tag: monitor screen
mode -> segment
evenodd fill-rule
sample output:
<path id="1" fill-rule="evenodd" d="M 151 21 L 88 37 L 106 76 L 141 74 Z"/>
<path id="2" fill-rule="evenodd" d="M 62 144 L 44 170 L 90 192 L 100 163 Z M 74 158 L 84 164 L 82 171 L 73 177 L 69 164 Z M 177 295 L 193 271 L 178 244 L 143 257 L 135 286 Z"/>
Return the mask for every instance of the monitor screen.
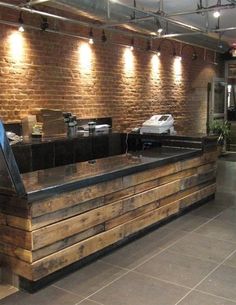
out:
<path id="1" fill-rule="evenodd" d="M 159 121 L 165 121 L 170 117 L 168 115 L 164 115 L 160 117 Z"/>

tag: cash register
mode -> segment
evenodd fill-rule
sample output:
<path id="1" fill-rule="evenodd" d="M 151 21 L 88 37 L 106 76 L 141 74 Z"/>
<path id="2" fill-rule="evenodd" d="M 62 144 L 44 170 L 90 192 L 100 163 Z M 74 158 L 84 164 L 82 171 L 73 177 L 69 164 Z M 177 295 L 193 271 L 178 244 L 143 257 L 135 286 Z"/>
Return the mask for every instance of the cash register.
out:
<path id="1" fill-rule="evenodd" d="M 174 120 L 171 114 L 166 114 L 162 115 L 154 115 L 148 120 L 143 123 L 141 128 L 140 129 L 140 134 L 164 134 L 162 133 L 176 134 L 175 130 L 174 129 Z"/>

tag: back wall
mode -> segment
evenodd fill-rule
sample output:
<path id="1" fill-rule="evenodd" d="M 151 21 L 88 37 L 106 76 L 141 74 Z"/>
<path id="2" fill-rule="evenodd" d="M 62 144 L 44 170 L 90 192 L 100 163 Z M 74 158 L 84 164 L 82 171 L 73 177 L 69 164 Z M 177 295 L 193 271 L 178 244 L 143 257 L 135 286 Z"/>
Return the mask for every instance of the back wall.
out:
<path id="1" fill-rule="evenodd" d="M 192 61 L 191 56 L 193 52 L 192 47 L 188 46 L 184 47 L 183 61 L 173 58 L 173 46 L 168 40 L 161 43 L 162 56 L 158 57 L 155 53 L 146 50 L 146 40 L 134 38 L 135 47 L 133 51 L 123 45 L 130 45 L 130 38 L 121 35 L 106 33 L 108 38 L 106 44 L 101 41 L 101 30 L 94 30 L 95 43 L 91 46 L 84 40 L 52 33 L 28 29 L 23 33 L 18 32 L 14 27 L 0 24 L 0 119 L 4 122 L 17 122 L 33 111 L 42 107 L 72 112 L 80 118 L 103 117 L 109 116 L 113 118 L 114 131 L 126 131 L 139 125 L 153 114 L 164 113 L 171 113 L 175 118 L 177 130 L 183 132 L 205 132 L 206 128 L 207 104 L 207 84 L 216 76 L 220 76 L 221 72 L 220 65 L 213 65 L 214 55 L 212 51 L 196 48 L 199 59 Z M 9 11 L 7 16 L 11 20 L 17 20 L 17 12 Z M 88 36 L 88 28 L 80 28 L 79 35 Z M 183 45 L 177 42 L 173 42 L 178 55 Z M 152 49 L 157 50 L 161 40 L 156 39 L 153 43 Z M 36 16 L 29 16 L 27 22 L 34 24 Z M 67 30 L 69 26 L 61 23 L 61 30 Z M 77 29 L 70 25 L 69 31 L 76 33 Z"/>

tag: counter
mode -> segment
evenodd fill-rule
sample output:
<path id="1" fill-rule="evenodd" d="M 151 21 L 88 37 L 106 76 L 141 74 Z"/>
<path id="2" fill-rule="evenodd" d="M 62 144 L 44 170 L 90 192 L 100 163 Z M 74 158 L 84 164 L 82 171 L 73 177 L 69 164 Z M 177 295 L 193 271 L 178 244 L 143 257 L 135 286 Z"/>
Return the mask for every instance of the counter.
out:
<path id="1" fill-rule="evenodd" d="M 134 150 L 128 153 L 104 158 L 21 174 L 22 183 L 25 190 L 25 195 L 1 195 L 1 252 L 3 261 L 19 278 L 21 287 L 31 287 L 36 283 L 46 280 L 61 270 L 62 274 L 67 267 L 137 234 L 141 231 L 157 224 L 161 221 L 179 213 L 190 206 L 213 196 L 215 192 L 216 162 L 216 140 L 214 145 L 208 146 L 207 142 L 204 147 L 197 148 L 177 147 L 161 145 L 159 139 L 154 144 L 151 150 L 137 150 L 139 144 L 145 139 L 133 134 L 131 138 L 132 145 L 137 144 Z"/>

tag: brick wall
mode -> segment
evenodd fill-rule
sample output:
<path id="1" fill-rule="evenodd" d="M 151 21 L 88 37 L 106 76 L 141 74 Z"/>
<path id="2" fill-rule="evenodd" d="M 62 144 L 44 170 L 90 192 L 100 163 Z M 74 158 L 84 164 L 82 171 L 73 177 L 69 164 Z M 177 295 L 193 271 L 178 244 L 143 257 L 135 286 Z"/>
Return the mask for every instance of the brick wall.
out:
<path id="1" fill-rule="evenodd" d="M 207 62 L 215 60 L 213 51 L 208 51 L 204 62 L 204 49 L 196 48 L 198 59 L 194 61 L 191 60 L 192 48 L 188 47 L 184 48 L 184 60 L 179 64 L 173 57 L 171 44 L 166 42 L 162 44 L 162 54 L 160 58 L 156 58 L 154 54 L 145 50 L 146 41 L 141 39 L 135 41 L 136 49 L 130 54 L 127 48 L 112 43 L 128 44 L 131 40 L 116 34 L 107 33 L 108 40 L 105 44 L 100 41 L 101 31 L 97 30 L 93 33 L 98 42 L 91 46 L 81 39 L 40 31 L 28 30 L 20 35 L 12 26 L 0 25 L 0 118 L 5 122 L 18 121 L 35 109 L 44 107 L 66 111 L 70 111 L 82 118 L 112 116 L 115 130 L 124 131 L 139 125 L 153 114 L 158 113 L 172 113 L 176 121 L 176 128 L 180 131 L 204 132 L 206 125 L 207 97 L 207 83 L 211 81 L 212 77 L 220 75 L 220 67 Z M 83 29 L 70 25 L 60 24 L 60 30 L 68 30 L 88 37 L 88 28 Z M 1 10 L 0 17 L 14 21 L 18 20 L 18 12 Z M 39 25 L 40 16 L 26 16 L 27 24 Z M 161 41 L 153 41 L 153 49 L 157 48 Z M 174 42 L 178 54 L 181 46 L 178 42 Z"/>

